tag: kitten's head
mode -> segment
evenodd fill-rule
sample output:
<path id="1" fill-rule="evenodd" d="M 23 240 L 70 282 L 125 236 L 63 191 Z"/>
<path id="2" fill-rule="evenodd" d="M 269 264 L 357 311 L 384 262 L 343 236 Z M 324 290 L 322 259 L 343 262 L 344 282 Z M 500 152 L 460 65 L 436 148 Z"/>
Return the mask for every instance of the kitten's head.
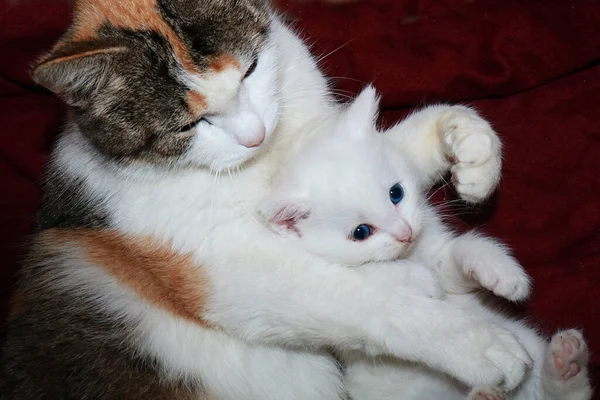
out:
<path id="1" fill-rule="evenodd" d="M 298 236 L 309 250 L 332 261 L 349 265 L 359 265 L 367 262 L 389 260 L 405 256 L 419 234 L 424 201 L 422 188 L 418 186 L 412 167 L 397 149 L 390 149 L 375 126 L 378 103 L 375 90 L 370 86 L 329 125 L 324 125 L 314 140 L 302 149 L 301 153 L 277 179 L 270 194 L 260 205 L 260 212 L 277 230 Z"/>
<path id="2" fill-rule="evenodd" d="M 164 165 L 192 165 L 221 170 L 242 164 L 256 154 L 263 142 L 269 138 L 277 121 L 278 105 L 276 101 L 276 53 L 270 33 L 271 16 L 265 0 L 80 0 L 75 2 L 73 22 L 68 32 L 39 63 L 32 73 L 35 80 L 55 93 L 74 109 L 75 120 L 83 134 L 105 155 L 116 160 L 141 161 Z"/>

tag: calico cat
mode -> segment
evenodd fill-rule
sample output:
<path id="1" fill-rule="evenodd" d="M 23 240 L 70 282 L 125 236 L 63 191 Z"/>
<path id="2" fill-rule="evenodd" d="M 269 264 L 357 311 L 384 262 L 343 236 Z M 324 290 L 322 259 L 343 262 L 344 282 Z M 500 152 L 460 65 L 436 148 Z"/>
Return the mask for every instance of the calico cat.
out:
<path id="1" fill-rule="evenodd" d="M 339 111 L 325 80 L 303 42 L 284 26 L 263 0 L 81 0 L 75 3 L 72 27 L 32 71 L 36 81 L 60 96 L 70 108 L 69 120 L 53 151 L 34 238 L 17 290 L 2 356 L 0 390 L 2 399 L 113 399 L 117 398 L 222 399 L 341 399 L 347 395 L 339 365 L 328 350 L 355 350 L 374 356 L 386 354 L 429 365 L 471 385 L 518 386 L 529 365 L 529 357 L 512 334 L 443 300 L 412 296 L 307 252 L 294 241 L 271 234 L 251 212 L 268 190 L 272 175 L 310 138 L 303 126 L 316 124 Z M 425 119 L 409 136 L 401 130 L 389 131 L 389 140 L 417 157 L 422 173 L 432 181 L 452 167 L 459 193 L 469 201 L 481 201 L 496 187 L 500 173 L 500 144 L 494 132 L 470 130 L 484 121 L 474 112 L 460 134 L 467 137 L 449 147 Z M 445 106 L 431 112 L 451 112 L 456 108 Z M 425 339 L 415 332 L 429 331 Z"/>
<path id="2" fill-rule="evenodd" d="M 445 226 L 432 207 L 427 204 L 425 189 L 418 170 L 412 165 L 410 155 L 388 146 L 374 124 L 378 102 L 375 90 L 368 86 L 347 109 L 333 118 L 331 124 L 322 124 L 314 135 L 315 139 L 305 145 L 296 158 L 285 167 L 275 179 L 271 193 L 260 203 L 259 212 L 277 232 L 294 237 L 307 249 L 332 262 L 354 268 L 367 277 L 374 277 L 405 292 L 409 290 L 418 295 L 440 298 L 447 292 L 449 301 L 460 305 L 474 315 L 482 316 L 514 333 L 528 351 L 534 361 L 532 373 L 518 388 L 508 394 L 496 387 L 476 388 L 470 391 L 467 387 L 429 370 L 389 358 L 371 358 L 355 352 L 341 354 L 347 368 L 346 379 L 351 398 L 355 400 L 416 400 L 445 399 L 499 400 L 507 398 L 525 400 L 591 399 L 591 388 L 587 373 L 588 351 L 581 332 L 572 330 L 558 332 L 548 342 L 529 326 L 504 316 L 470 292 L 474 289 L 483 288 L 510 300 L 523 300 L 528 296 L 530 288 L 529 278 L 521 267 L 508 253 L 506 248 L 490 238 L 471 232 L 459 236 Z M 445 132 L 460 128 L 462 117 L 473 111 L 465 108 L 452 116 L 445 116 L 437 122 Z M 401 124 L 411 125 L 413 116 Z"/>

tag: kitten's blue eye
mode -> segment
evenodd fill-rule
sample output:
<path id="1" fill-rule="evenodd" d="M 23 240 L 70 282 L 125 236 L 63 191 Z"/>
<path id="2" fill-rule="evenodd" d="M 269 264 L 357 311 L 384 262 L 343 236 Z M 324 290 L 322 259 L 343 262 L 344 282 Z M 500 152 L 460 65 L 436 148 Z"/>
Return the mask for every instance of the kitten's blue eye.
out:
<path id="1" fill-rule="evenodd" d="M 357 241 L 362 241 L 366 239 L 370 236 L 371 236 L 373 232 L 373 228 L 370 226 L 366 224 L 362 224 L 357 226 L 354 230 L 352 234 L 352 239 L 356 240 Z"/>
<path id="2" fill-rule="evenodd" d="M 404 195 L 404 190 L 401 184 L 397 183 L 391 187 L 389 191 L 389 197 L 391 201 L 393 204 L 397 204 L 403 199 Z"/>

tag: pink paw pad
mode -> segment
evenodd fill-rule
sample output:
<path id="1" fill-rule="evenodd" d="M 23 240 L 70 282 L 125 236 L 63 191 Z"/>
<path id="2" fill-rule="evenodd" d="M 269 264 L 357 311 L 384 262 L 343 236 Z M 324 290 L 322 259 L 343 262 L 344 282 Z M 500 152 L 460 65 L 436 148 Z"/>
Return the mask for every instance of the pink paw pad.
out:
<path id="1" fill-rule="evenodd" d="M 549 346 L 550 366 L 553 370 L 555 377 L 566 381 L 572 378 L 581 372 L 582 368 L 587 362 L 587 351 L 585 343 L 580 333 L 575 330 L 570 330 L 555 334 L 552 338 Z"/>
<path id="2" fill-rule="evenodd" d="M 498 388 L 492 388 L 479 388 L 473 389 L 468 398 L 470 400 L 506 400 L 506 397 L 503 391 Z"/>

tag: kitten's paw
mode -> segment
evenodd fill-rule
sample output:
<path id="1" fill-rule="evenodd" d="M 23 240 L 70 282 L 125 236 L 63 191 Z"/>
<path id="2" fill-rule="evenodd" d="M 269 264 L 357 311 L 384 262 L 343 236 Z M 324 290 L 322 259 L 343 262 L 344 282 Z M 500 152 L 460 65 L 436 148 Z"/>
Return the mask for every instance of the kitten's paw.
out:
<path id="1" fill-rule="evenodd" d="M 451 169 L 453 182 L 458 193 L 466 201 L 472 203 L 480 202 L 489 197 L 499 182 L 501 169 L 501 143 L 497 135 L 488 122 L 475 111 L 467 107 L 459 106 L 453 106 L 439 119 L 439 132 L 446 147 L 445 151 L 447 156 L 454 164 Z"/>
<path id="2" fill-rule="evenodd" d="M 581 333 L 577 330 L 573 329 L 556 333 L 550 341 L 546 355 L 546 367 L 551 378 L 557 381 L 568 381 L 579 375 L 581 371 L 587 369 L 589 357 L 587 345 Z"/>
<path id="3" fill-rule="evenodd" d="M 455 240 L 453 251 L 455 261 L 460 267 L 464 275 L 470 280 L 476 282 L 482 287 L 492 292 L 496 295 L 512 301 L 520 301 L 528 298 L 531 288 L 531 281 L 528 275 L 519 263 L 510 255 L 505 247 L 487 238 L 481 237 L 471 233 L 466 233 Z"/>
<path id="4" fill-rule="evenodd" d="M 466 400 L 506 400 L 506 396 L 504 392 L 498 388 L 494 387 L 486 387 L 484 388 L 474 388 L 469 394 Z"/>

